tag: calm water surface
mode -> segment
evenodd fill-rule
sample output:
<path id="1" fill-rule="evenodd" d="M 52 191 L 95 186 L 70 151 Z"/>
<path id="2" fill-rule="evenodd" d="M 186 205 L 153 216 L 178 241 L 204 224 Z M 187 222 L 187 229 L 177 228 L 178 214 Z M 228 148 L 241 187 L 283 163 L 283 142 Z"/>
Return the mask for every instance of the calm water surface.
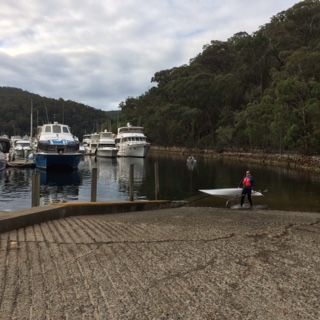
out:
<path id="1" fill-rule="evenodd" d="M 77 171 L 71 172 L 52 172 L 40 171 L 41 183 L 41 205 L 63 201 L 90 201 L 91 171 L 94 166 L 98 168 L 98 188 L 97 201 L 128 200 L 129 170 L 130 164 L 134 164 L 134 175 L 135 179 L 134 190 L 136 199 L 154 199 L 154 161 L 159 161 L 160 187 L 160 198 L 172 200 L 189 200 L 193 205 L 224 206 L 226 201 L 201 194 L 198 189 L 226 188 L 237 187 L 242 178 L 243 173 L 249 168 L 252 172 L 256 181 L 256 190 L 260 190 L 264 193 L 264 197 L 258 198 L 253 198 L 255 204 L 265 206 L 271 209 L 277 209 L 303 211 L 315 211 L 320 212 L 320 176 L 314 174 L 275 168 L 258 166 L 246 166 L 242 163 L 232 162 L 224 162 L 220 160 L 206 159 L 198 159 L 196 167 L 192 170 L 186 166 L 186 157 L 162 157 L 150 156 L 146 159 L 130 158 L 106 159 L 85 157 L 81 162 Z M 31 179 L 33 172 L 38 169 L 25 169 L 9 168 L 0 173 L 0 211 L 12 211 L 31 207 Z"/>

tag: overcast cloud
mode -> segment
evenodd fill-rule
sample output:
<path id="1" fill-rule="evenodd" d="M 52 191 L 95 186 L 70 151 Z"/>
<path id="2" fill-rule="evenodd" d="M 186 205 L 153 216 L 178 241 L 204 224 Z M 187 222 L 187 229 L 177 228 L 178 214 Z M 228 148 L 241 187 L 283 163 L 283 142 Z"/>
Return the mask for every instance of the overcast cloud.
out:
<path id="1" fill-rule="evenodd" d="M 127 97 L 136 97 L 144 93 L 153 85 L 150 81 L 155 72 L 185 64 L 203 50 L 203 46 L 213 40 L 226 40 L 235 33 L 241 31 L 253 32 L 269 21 L 272 16 L 283 10 L 287 9 L 300 1 L 294 0 L 223 0 L 45 0 L 18 0 L 12 1 L 0 0 L 0 86 L 17 87 L 46 97 L 73 100 L 97 108 L 108 110 L 116 109 L 121 101 L 125 101 Z"/>

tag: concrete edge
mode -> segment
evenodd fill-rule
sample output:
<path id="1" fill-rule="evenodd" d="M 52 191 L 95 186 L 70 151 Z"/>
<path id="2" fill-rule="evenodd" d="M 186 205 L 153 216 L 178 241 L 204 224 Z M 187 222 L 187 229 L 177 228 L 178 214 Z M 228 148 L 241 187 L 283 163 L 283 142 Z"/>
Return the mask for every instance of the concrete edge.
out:
<path id="1" fill-rule="evenodd" d="M 40 207 L 35 207 L 30 209 L 7 213 L 4 217 L 0 217 L 0 233 L 1 233 L 41 223 L 47 221 L 71 216 L 84 215 L 102 214 L 119 213 L 137 211 L 160 209 L 164 208 L 177 207 L 183 204 L 179 202 L 173 202 L 166 200 L 153 200 L 151 201 L 133 201 L 111 202 L 79 202 L 59 204 Z"/>

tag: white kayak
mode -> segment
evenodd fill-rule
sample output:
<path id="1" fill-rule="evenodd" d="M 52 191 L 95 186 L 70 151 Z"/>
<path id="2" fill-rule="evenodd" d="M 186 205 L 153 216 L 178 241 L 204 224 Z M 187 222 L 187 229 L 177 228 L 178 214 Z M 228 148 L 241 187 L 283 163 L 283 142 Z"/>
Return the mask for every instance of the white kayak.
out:
<path id="1" fill-rule="evenodd" d="M 233 198 L 240 197 L 242 192 L 242 188 L 224 188 L 220 189 L 202 189 L 198 191 L 205 193 L 209 195 L 225 198 L 230 199 L 228 198 Z M 264 195 L 260 192 L 256 191 L 253 190 L 251 194 L 253 196 L 262 196 Z"/>

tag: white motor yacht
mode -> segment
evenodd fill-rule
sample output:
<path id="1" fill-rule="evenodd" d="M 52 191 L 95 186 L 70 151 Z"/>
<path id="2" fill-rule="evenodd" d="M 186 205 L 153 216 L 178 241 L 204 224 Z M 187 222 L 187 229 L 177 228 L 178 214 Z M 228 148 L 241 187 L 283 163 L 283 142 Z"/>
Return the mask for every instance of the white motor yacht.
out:
<path id="1" fill-rule="evenodd" d="M 85 134 L 84 136 L 83 134 L 82 145 L 82 146 L 84 150 L 84 154 L 86 155 L 90 155 L 90 148 L 91 134 Z"/>
<path id="2" fill-rule="evenodd" d="M 150 143 L 147 142 L 147 139 L 144 133 L 144 128 L 140 126 L 133 126 L 128 123 L 126 127 L 119 127 L 117 135 L 115 140 L 118 151 L 118 156 L 127 157 L 142 157 L 142 158 L 146 157 L 150 147 Z"/>
<path id="3" fill-rule="evenodd" d="M 92 133 L 90 137 L 89 150 L 89 154 L 92 155 L 96 155 L 97 153 L 97 149 L 99 142 L 99 133 L 93 133 L 93 135 Z"/>
<path id="4" fill-rule="evenodd" d="M 12 146 L 10 154 L 10 158 L 13 160 L 14 159 L 27 159 L 32 152 L 31 139 L 30 141 L 29 137 L 25 137 L 25 138 L 16 139 L 12 140 Z"/>
<path id="5" fill-rule="evenodd" d="M 113 133 L 106 130 L 104 131 L 99 133 L 99 142 L 97 147 L 97 151 L 96 155 L 99 157 L 110 157 L 112 158 L 117 156 L 118 150 L 115 144 L 115 140 L 113 136 Z"/>
<path id="6" fill-rule="evenodd" d="M 4 170 L 6 167 L 6 154 L 9 153 L 10 147 L 10 141 L 7 137 L 1 136 L 0 139 L 0 171 Z"/>

